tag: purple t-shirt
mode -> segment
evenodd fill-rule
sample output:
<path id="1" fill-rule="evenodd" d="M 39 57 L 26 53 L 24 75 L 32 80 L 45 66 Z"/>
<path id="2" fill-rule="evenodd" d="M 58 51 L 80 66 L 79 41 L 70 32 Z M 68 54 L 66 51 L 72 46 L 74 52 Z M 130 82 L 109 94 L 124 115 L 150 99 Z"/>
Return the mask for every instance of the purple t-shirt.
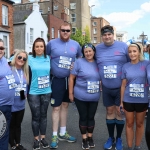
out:
<path id="1" fill-rule="evenodd" d="M 15 79 L 12 73 L 10 66 L 9 66 L 7 61 L 6 58 L 2 57 L 0 60 L 0 106 L 7 105 L 12 105 L 14 103 L 15 89 Z"/>
<path id="2" fill-rule="evenodd" d="M 149 64 L 146 69 L 147 71 L 147 76 L 149 88 L 149 92 L 148 96 L 149 102 L 149 108 L 150 106 L 150 64 Z"/>
<path id="3" fill-rule="evenodd" d="M 125 102 L 134 103 L 148 103 L 148 89 L 147 76 L 146 69 L 148 64 L 150 64 L 150 62 L 145 60 L 144 61 L 140 61 L 136 64 L 132 64 L 129 62 L 124 65 L 122 69 L 122 79 L 126 79 L 127 81 L 126 87 L 125 89 L 123 101 Z"/>
<path id="4" fill-rule="evenodd" d="M 27 84 L 26 79 L 23 73 L 23 71 L 21 71 L 21 69 L 16 70 L 18 71 L 19 77 L 18 76 L 16 71 L 14 70 L 12 70 L 12 72 L 15 78 L 15 95 L 14 104 L 12 106 L 12 112 L 20 111 L 21 110 L 25 109 L 25 101 L 26 101 L 25 99 L 23 100 L 20 99 L 20 90 L 24 90 L 24 93 L 26 96 L 27 92 Z M 21 86 L 20 80 L 21 79 L 22 81 L 23 78 L 23 83 Z M 22 80 L 21 78 L 21 76 L 23 76 Z M 20 77 L 20 79 L 18 78 Z"/>
<path id="5" fill-rule="evenodd" d="M 107 46 L 103 43 L 100 44 L 96 46 L 96 60 L 98 65 L 99 71 L 100 77 L 101 75 L 102 84 L 106 87 L 111 89 L 116 88 L 120 88 L 121 86 L 121 73 L 122 67 L 125 63 L 129 61 L 128 51 L 127 50 L 128 48 L 126 44 L 122 42 L 116 41 L 114 41 L 113 45 L 109 46 Z"/>
<path id="6" fill-rule="evenodd" d="M 70 66 L 72 62 L 75 62 L 75 58 L 77 57 L 81 57 L 82 56 L 81 52 L 81 48 L 79 44 L 76 41 L 69 39 L 69 41 L 65 42 L 63 41 L 59 38 L 52 40 L 47 44 L 47 55 L 50 55 L 51 57 L 51 74 L 59 78 L 64 78 L 69 76 L 70 72 Z"/>
<path id="7" fill-rule="evenodd" d="M 70 73 L 76 76 L 76 82 L 74 88 L 74 97 L 82 101 L 98 101 L 100 98 L 100 78 L 98 70 L 98 67 L 95 61 L 93 62 L 89 62 L 84 58 L 80 58 L 74 63 L 74 67 Z"/>

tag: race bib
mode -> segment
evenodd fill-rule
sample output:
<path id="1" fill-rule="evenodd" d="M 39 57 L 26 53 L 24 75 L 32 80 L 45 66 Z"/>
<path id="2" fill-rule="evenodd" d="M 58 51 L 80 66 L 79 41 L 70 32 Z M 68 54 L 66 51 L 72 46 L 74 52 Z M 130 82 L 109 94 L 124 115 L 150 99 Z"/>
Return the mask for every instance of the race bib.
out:
<path id="1" fill-rule="evenodd" d="M 109 79 L 113 78 L 117 78 L 117 65 L 112 65 L 108 66 L 104 66 L 103 70 L 104 68 L 104 78 L 109 78 Z"/>
<path id="2" fill-rule="evenodd" d="M 100 82 L 98 81 L 87 81 L 87 92 L 90 93 L 95 93 L 99 92 L 99 90 Z"/>
<path id="3" fill-rule="evenodd" d="M 59 68 L 70 69 L 70 65 L 71 65 L 72 58 L 68 57 L 60 56 L 59 62 L 58 66 Z"/>
<path id="4" fill-rule="evenodd" d="M 49 76 L 40 76 L 42 77 L 38 77 L 38 88 L 40 89 L 50 87 L 50 81 Z"/>
<path id="5" fill-rule="evenodd" d="M 144 98 L 144 84 L 130 84 L 129 87 L 129 95 L 132 97 L 139 97 Z"/>
<path id="6" fill-rule="evenodd" d="M 3 113 L 0 111 L 0 140 L 2 138 L 5 133 L 7 128 L 7 124 L 6 119 Z"/>
<path id="7" fill-rule="evenodd" d="M 14 89 L 15 87 L 15 80 L 14 75 L 10 74 L 12 75 L 7 75 L 6 77 L 9 88 L 10 89 Z"/>
<path id="8" fill-rule="evenodd" d="M 20 96 L 20 91 L 22 90 L 26 91 L 26 86 L 28 85 L 24 84 L 23 84 L 21 88 L 21 84 L 16 84 L 15 88 L 16 86 L 15 91 L 15 96 Z"/>

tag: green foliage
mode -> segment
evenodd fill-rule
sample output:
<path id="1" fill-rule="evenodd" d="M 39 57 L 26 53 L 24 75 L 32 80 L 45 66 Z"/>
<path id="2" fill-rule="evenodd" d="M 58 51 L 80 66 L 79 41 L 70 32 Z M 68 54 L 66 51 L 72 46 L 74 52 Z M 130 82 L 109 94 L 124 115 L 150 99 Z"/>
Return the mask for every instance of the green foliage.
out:
<path id="1" fill-rule="evenodd" d="M 76 29 L 76 33 L 71 35 L 71 39 L 72 39 L 78 42 L 80 45 L 81 46 L 85 43 L 89 43 L 90 41 L 90 33 L 89 28 L 87 25 L 85 29 L 84 28 L 85 35 L 82 34 L 82 30 L 80 29 Z"/>

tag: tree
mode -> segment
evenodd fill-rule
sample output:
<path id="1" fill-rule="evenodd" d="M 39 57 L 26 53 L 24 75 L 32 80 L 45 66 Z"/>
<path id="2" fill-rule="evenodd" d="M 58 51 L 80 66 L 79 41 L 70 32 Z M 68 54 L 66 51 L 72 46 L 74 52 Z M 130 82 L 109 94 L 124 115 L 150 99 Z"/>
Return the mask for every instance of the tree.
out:
<path id="1" fill-rule="evenodd" d="M 87 25 L 84 30 L 85 32 L 85 38 L 84 42 L 86 43 L 90 43 L 90 34 L 89 27 Z"/>

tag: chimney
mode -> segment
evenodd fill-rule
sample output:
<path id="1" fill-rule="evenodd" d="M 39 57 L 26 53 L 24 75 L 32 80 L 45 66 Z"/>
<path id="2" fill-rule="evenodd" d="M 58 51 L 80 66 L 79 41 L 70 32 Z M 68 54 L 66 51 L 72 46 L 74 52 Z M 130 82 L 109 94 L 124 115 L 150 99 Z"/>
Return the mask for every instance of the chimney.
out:
<path id="1" fill-rule="evenodd" d="M 35 11 L 39 12 L 39 5 L 37 0 L 35 0 L 34 4 L 33 2 L 33 6 L 32 10 Z"/>
<path id="2" fill-rule="evenodd" d="M 66 15 L 65 10 L 62 10 L 61 17 L 61 18 L 63 21 L 67 21 L 67 13 Z"/>

